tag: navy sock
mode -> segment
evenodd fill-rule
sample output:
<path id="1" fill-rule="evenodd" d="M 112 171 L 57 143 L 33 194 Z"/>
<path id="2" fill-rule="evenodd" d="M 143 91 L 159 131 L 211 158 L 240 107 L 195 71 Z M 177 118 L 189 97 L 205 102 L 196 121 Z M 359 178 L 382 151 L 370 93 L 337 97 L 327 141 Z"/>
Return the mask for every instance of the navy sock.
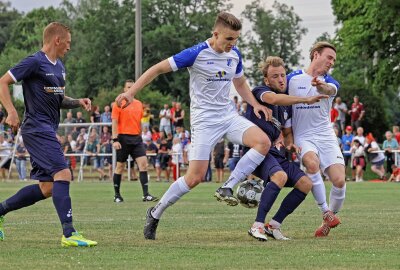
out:
<path id="1" fill-rule="evenodd" d="M 1 203 L 0 204 L 0 216 L 2 216 L 8 213 L 8 212 L 32 205 L 39 201 L 46 199 L 41 190 L 38 184 L 34 184 L 36 185 L 32 185 L 26 186 L 21 189 L 14 195 Z"/>
<path id="2" fill-rule="evenodd" d="M 273 182 L 269 182 L 266 186 L 262 194 L 260 199 L 260 203 L 258 208 L 256 220 L 254 221 L 264 223 L 267 214 L 270 210 L 278 195 L 281 189 Z"/>
<path id="3" fill-rule="evenodd" d="M 273 220 L 278 221 L 276 222 L 282 223 L 285 218 L 290 214 L 303 202 L 307 195 L 299 190 L 295 188 L 284 198 L 282 202 L 280 207 L 278 211 L 273 218 Z"/>
<path id="4" fill-rule="evenodd" d="M 148 194 L 148 175 L 147 171 L 143 171 L 145 172 L 140 172 L 139 174 L 140 182 L 142 186 L 143 194 L 143 196 L 147 196 Z"/>
<path id="5" fill-rule="evenodd" d="M 53 202 L 58 214 L 63 230 L 63 235 L 66 237 L 70 237 L 75 230 L 72 223 L 72 212 L 71 199 L 69 193 L 70 181 L 54 181 L 53 188 Z"/>
<path id="6" fill-rule="evenodd" d="M 121 174 L 117 174 L 115 172 L 113 176 L 113 180 L 115 195 L 119 195 L 120 193 L 121 178 Z"/>

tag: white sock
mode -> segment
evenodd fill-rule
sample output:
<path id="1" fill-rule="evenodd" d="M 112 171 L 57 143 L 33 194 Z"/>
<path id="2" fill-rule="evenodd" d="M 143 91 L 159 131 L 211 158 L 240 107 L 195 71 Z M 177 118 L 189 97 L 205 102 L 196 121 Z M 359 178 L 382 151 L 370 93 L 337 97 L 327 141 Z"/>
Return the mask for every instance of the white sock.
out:
<path id="1" fill-rule="evenodd" d="M 281 223 L 278 222 L 273 219 L 272 218 L 270 222 L 269 223 L 269 224 L 273 229 L 277 229 L 280 228 L 281 224 Z"/>
<path id="2" fill-rule="evenodd" d="M 322 213 L 324 213 L 329 210 L 326 200 L 326 191 L 324 183 L 321 175 L 320 172 L 318 172 L 314 174 L 308 174 L 307 172 L 307 176 L 312 180 L 313 184 L 312 191 L 314 198 L 318 205 L 318 206 Z"/>
<path id="3" fill-rule="evenodd" d="M 190 190 L 189 186 L 187 185 L 183 176 L 179 178 L 169 187 L 169 188 L 165 193 L 157 204 L 153 209 L 151 213 L 154 218 L 159 219 L 163 213 L 166 209 L 167 208 L 172 205 L 177 201 L 185 194 L 189 192 Z"/>
<path id="4" fill-rule="evenodd" d="M 331 211 L 335 213 L 339 212 L 343 205 L 345 199 L 346 185 L 344 185 L 343 188 L 339 188 L 334 186 L 332 186 L 330 193 L 330 203 L 329 207 Z"/>
<path id="5" fill-rule="evenodd" d="M 254 222 L 252 226 L 254 228 L 264 228 L 264 224 L 260 222 Z"/>
<path id="6" fill-rule="evenodd" d="M 266 157 L 257 151 L 252 148 L 240 159 L 235 168 L 232 172 L 229 178 L 229 179 L 221 186 L 225 188 L 229 188 L 233 189 L 234 186 L 240 182 L 246 179 L 248 175 L 250 175 L 264 159 Z"/>

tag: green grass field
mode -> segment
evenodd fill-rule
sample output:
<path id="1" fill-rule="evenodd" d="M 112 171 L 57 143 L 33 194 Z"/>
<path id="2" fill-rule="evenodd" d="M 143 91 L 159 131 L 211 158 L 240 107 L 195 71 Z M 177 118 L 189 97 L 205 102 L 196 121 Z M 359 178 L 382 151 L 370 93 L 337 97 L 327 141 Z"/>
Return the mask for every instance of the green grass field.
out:
<path id="1" fill-rule="evenodd" d="M 343 224 L 332 230 L 330 236 L 324 239 L 315 239 L 312 234 L 322 221 L 311 194 L 302 205 L 284 222 L 283 231 L 293 240 L 285 242 L 273 241 L 259 242 L 247 235 L 247 230 L 254 220 L 256 211 L 239 206 L 231 207 L 219 203 L 213 198 L 213 194 L 218 185 L 214 183 L 207 183 L 200 185 L 167 211 L 160 222 L 156 241 L 145 241 L 142 234 L 146 209 L 155 203 L 145 203 L 141 201 L 141 188 L 138 182 L 123 182 L 122 192 L 126 202 L 119 204 L 112 203 L 113 192 L 111 182 L 73 183 L 71 192 L 73 201 L 75 227 L 87 237 L 99 242 L 98 246 L 93 248 L 64 248 L 60 246 L 61 230 L 57 216 L 51 200 L 47 200 L 30 207 L 7 214 L 5 224 L 6 240 L 0 243 L 0 269 L 188 269 L 400 269 L 400 184 L 392 183 L 347 183 L 347 196 L 344 208 L 340 215 Z M 0 201 L 10 196 L 26 183 L 9 182 L 0 184 Z M 161 196 L 168 187 L 168 183 L 152 183 L 150 187 L 152 195 Z M 271 213 L 275 212 L 282 199 L 289 189 L 285 189 L 281 194 Z"/>

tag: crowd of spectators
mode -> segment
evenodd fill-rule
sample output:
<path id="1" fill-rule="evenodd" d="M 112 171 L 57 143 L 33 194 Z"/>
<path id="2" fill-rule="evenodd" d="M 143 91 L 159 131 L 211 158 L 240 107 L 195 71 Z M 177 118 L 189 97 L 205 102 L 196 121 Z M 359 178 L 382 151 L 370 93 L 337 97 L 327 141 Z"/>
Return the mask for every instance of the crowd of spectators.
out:
<path id="1" fill-rule="evenodd" d="M 347 180 L 352 180 L 358 182 L 363 181 L 363 174 L 368 165 L 379 179 L 398 181 L 400 155 L 392 152 L 399 149 L 400 139 L 399 126 L 393 126 L 392 131 L 387 131 L 381 147 L 371 132 L 365 135 L 362 125 L 363 121 L 366 116 L 365 110 L 357 95 L 354 100 L 350 107 L 338 96 L 334 101 L 331 111 L 331 122 L 342 150 L 346 166 Z M 176 180 L 180 174 L 180 170 L 188 164 L 190 153 L 190 134 L 185 125 L 185 112 L 180 102 L 172 102 L 171 105 L 165 104 L 159 110 L 151 108 L 150 104 L 143 104 L 144 112 L 141 121 L 143 142 L 145 146 L 150 165 L 156 170 L 156 181 L 170 181 L 172 173 L 172 179 Z M 100 180 L 111 178 L 112 172 L 111 114 L 111 106 L 107 105 L 101 110 L 99 106 L 94 106 L 86 127 L 63 127 L 59 129 L 59 140 L 65 153 L 67 161 L 72 173 L 82 158 L 85 165 L 89 166 L 97 172 Z M 226 168 L 232 171 L 243 153 L 243 147 L 222 139 L 216 146 L 210 157 L 209 169 L 204 181 L 212 181 L 212 167 L 216 172 L 216 182 L 223 182 Z M 3 178 L 10 165 L 10 158 L 14 144 L 14 135 L 10 129 L 4 131 L 4 114 L 0 104 L 0 168 Z M 19 139 L 15 155 L 15 161 L 20 181 L 28 178 L 26 172 L 28 154 L 22 140 Z M 76 112 L 75 117 L 72 112 L 68 111 L 62 123 L 86 123 L 81 111 Z M 232 102 L 240 114 L 245 114 L 248 103 L 239 101 L 235 95 Z M 110 126 L 90 127 L 90 123 L 106 123 Z M 132 179 L 136 178 L 135 166 L 132 162 Z M 85 158 L 78 155 L 86 154 Z M 396 155 L 398 164 L 395 163 Z"/>

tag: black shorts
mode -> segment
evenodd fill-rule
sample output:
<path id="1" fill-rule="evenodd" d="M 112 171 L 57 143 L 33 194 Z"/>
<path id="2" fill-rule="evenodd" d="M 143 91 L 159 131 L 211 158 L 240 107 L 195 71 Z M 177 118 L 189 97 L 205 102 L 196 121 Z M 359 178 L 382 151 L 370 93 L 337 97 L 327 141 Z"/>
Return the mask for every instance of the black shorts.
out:
<path id="1" fill-rule="evenodd" d="M 117 150 L 116 153 L 117 158 L 117 162 L 123 162 L 127 161 L 129 155 L 131 155 L 132 159 L 134 160 L 139 157 L 146 156 L 146 153 L 142 139 L 143 138 L 139 135 L 129 135 L 121 134 L 117 136 L 121 145 L 121 149 Z"/>
<path id="2" fill-rule="evenodd" d="M 0 167 L 4 169 L 9 169 L 11 164 L 11 158 L 10 158 L 4 163 L 5 164 Z"/>
<path id="3" fill-rule="evenodd" d="M 224 167 L 223 161 L 224 157 L 218 157 L 218 156 L 214 158 L 214 164 L 216 169 L 223 169 Z"/>

